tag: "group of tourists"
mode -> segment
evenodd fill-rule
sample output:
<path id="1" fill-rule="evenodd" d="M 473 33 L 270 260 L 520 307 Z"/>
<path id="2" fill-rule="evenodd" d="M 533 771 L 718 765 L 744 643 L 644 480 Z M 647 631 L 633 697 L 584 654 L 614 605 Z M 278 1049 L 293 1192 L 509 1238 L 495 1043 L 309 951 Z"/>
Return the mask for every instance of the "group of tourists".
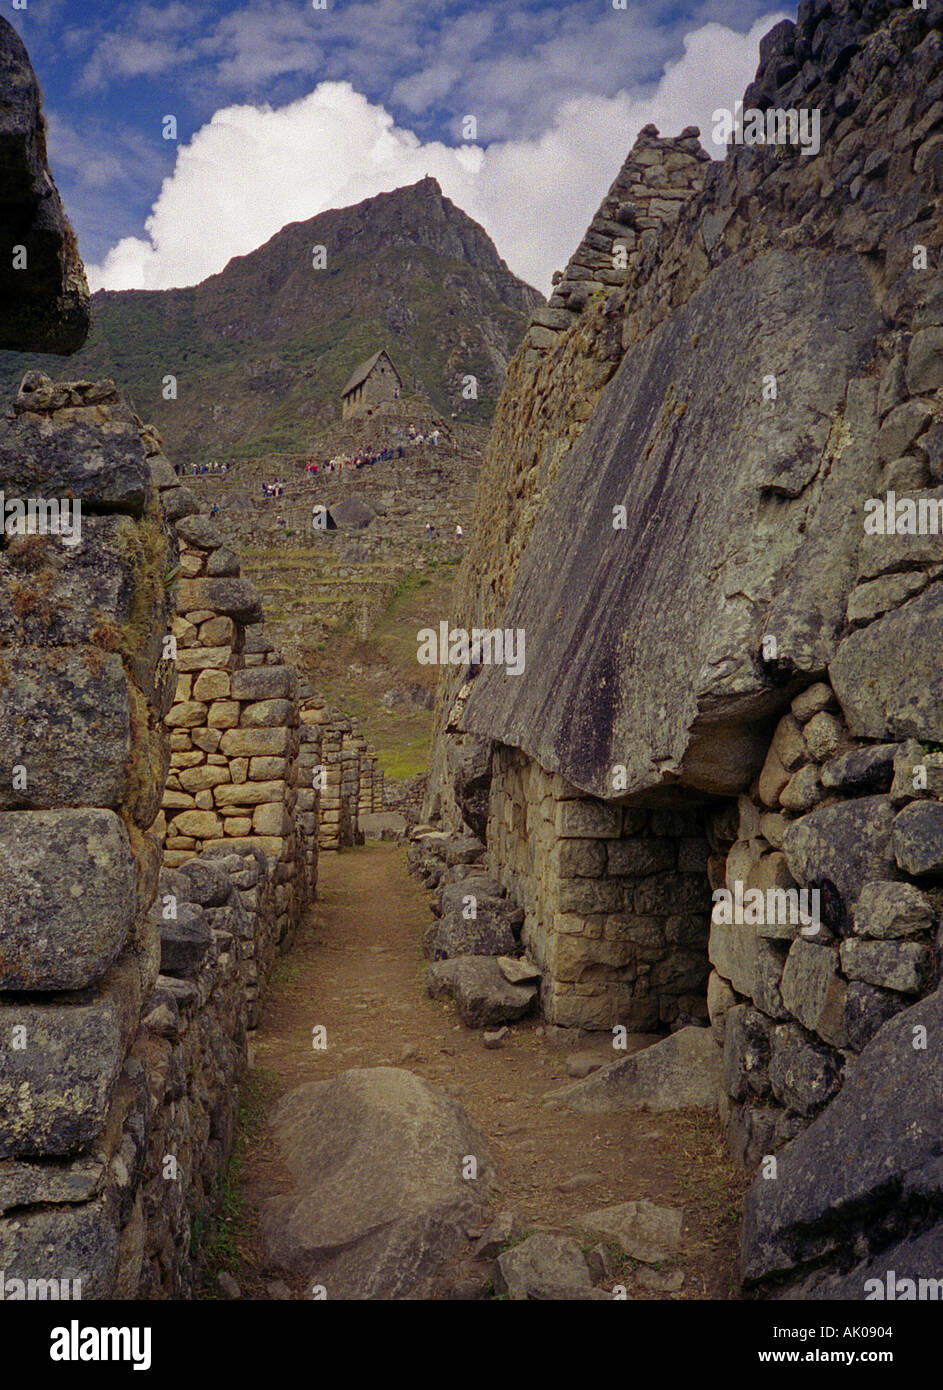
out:
<path id="1" fill-rule="evenodd" d="M 177 476 L 195 476 L 209 474 L 225 474 L 230 467 L 229 463 L 212 460 L 207 463 L 179 464 L 174 464 L 174 471 Z"/>
<path id="2" fill-rule="evenodd" d="M 411 424 L 405 434 L 402 428 L 397 428 L 395 441 L 379 451 L 363 451 L 353 454 L 345 453 L 336 455 L 325 462 L 310 461 L 305 468 L 305 472 L 310 475 L 317 475 L 373 466 L 377 463 L 404 458 L 406 446 L 428 444 L 434 448 L 438 447 L 441 437 L 441 431 L 436 427 L 427 435 L 420 432 Z"/>
<path id="3" fill-rule="evenodd" d="M 425 530 L 426 538 L 430 540 L 438 539 L 438 530 L 431 521 L 427 522 Z M 460 543 L 463 539 L 463 529 L 461 524 L 457 524 L 455 530 L 455 541 Z"/>
<path id="4" fill-rule="evenodd" d="M 426 434 L 420 432 L 411 424 L 405 432 L 401 427 L 397 428 L 395 442 L 378 451 L 362 451 L 355 454 L 339 454 L 324 462 L 309 462 L 305 468 L 306 474 L 317 475 L 373 466 L 377 463 L 403 458 L 407 446 L 428 444 L 433 448 L 438 448 L 442 432 L 436 427 Z M 188 464 L 174 464 L 174 471 L 177 476 L 196 476 L 210 474 L 225 474 L 234 464 L 212 460 L 208 462 Z M 262 497 L 281 497 L 284 492 L 284 482 L 262 484 Z"/>
<path id="5" fill-rule="evenodd" d="M 403 447 L 396 448 L 391 446 L 375 454 L 368 453 L 352 455 L 338 455 L 324 463 L 310 462 L 306 465 L 305 472 L 309 474 L 319 474 L 337 472 L 369 466 L 398 457 L 402 458 L 404 454 Z"/>
<path id="6" fill-rule="evenodd" d="M 433 448 L 438 447 L 439 441 L 441 436 L 438 428 L 433 429 L 428 436 L 416 431 L 415 427 L 411 425 L 408 430 L 408 442 L 420 445 L 429 442 Z"/>

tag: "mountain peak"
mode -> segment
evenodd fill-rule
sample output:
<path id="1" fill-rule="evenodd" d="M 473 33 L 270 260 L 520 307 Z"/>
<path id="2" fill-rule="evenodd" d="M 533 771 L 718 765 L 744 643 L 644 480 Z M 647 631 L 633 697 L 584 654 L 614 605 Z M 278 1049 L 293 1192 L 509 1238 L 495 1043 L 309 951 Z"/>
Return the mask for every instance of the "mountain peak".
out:
<path id="1" fill-rule="evenodd" d="M 237 257 L 197 286 L 160 291 L 120 291 L 96 296 L 96 325 L 76 366 L 93 380 L 108 375 L 125 381 L 139 409 L 159 427 L 174 458 L 236 457 L 302 451 L 341 413 L 341 395 L 354 370 L 380 348 L 387 347 L 403 383 L 404 394 L 422 396 L 440 413 L 473 425 L 488 423 L 508 365 L 542 296 L 511 274 L 484 228 L 443 195 L 438 179 L 428 174 L 418 181 L 286 226 L 253 251 Z M 186 356 L 186 386 L 178 403 L 164 401 L 154 361 L 175 360 Z M 469 402 L 461 392 L 469 376 L 477 381 L 477 395 Z M 315 264 L 313 248 L 324 249 L 324 265 Z M 25 365 L 21 359 L 8 369 L 21 375 Z"/>

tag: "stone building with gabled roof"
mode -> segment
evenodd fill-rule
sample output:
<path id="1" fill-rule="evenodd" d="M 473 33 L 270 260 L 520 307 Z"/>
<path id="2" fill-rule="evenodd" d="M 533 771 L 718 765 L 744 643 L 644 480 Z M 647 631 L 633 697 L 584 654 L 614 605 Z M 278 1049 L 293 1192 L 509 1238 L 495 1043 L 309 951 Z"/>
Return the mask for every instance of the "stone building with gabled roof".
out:
<path id="1" fill-rule="evenodd" d="M 356 368 L 341 393 L 343 419 L 371 413 L 373 408 L 383 402 L 395 399 L 402 386 L 401 378 L 386 350 L 382 349 Z"/>

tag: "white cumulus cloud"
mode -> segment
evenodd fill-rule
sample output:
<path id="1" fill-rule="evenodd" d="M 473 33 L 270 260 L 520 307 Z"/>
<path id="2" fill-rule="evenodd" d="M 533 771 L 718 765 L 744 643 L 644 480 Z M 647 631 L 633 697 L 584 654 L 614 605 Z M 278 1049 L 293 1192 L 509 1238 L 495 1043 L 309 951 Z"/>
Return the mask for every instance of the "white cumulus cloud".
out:
<path id="1" fill-rule="evenodd" d="M 580 97 L 565 102 L 540 136 L 456 148 L 420 139 L 346 82 L 322 82 L 308 95 L 283 107 L 236 105 L 219 110 L 178 153 L 173 174 L 165 180 L 145 226 L 146 238 L 126 237 L 113 246 L 101 264 L 87 267 L 93 289 L 167 288 L 194 284 L 223 268 L 231 257 L 251 252 L 287 224 L 434 175 L 447 196 L 485 227 L 513 271 L 548 294 L 551 274 L 566 262 L 642 125 L 654 121 L 663 135 L 675 135 L 686 124 L 700 125 L 703 145 L 718 158 L 723 151 L 711 146 L 711 113 L 717 107 L 734 105 L 755 72 L 759 39 L 783 14 L 773 12 L 743 34 L 711 22 L 685 36 L 683 56 L 667 65 L 652 92 Z"/>

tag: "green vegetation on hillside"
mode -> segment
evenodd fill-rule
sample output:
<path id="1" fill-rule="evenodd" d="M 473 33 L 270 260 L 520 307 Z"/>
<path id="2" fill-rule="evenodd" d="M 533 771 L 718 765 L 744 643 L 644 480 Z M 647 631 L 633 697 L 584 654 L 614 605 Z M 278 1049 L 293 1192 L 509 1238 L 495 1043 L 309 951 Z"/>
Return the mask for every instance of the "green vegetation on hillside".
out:
<path id="1" fill-rule="evenodd" d="M 93 325 L 87 345 L 71 358 L 0 353 L 0 392 L 9 400 L 25 371 L 37 369 L 59 378 L 112 378 L 142 417 L 159 427 L 172 462 L 249 459 L 268 453 L 309 451 L 322 431 L 340 416 L 340 392 L 355 367 L 382 346 L 391 353 L 408 394 L 425 398 L 443 417 L 479 427 L 490 423 L 503 380 L 504 365 L 516 348 L 538 295 L 509 274 L 483 231 L 440 196 L 415 187 L 289 226 L 254 253 L 237 259 L 201 285 L 184 289 L 100 293 L 93 298 Z M 322 242 L 330 248 L 326 270 L 311 268 L 311 242 Z M 165 400 L 165 380 L 175 377 L 177 399 Z M 477 379 L 477 399 L 465 399 L 467 378 Z"/>

